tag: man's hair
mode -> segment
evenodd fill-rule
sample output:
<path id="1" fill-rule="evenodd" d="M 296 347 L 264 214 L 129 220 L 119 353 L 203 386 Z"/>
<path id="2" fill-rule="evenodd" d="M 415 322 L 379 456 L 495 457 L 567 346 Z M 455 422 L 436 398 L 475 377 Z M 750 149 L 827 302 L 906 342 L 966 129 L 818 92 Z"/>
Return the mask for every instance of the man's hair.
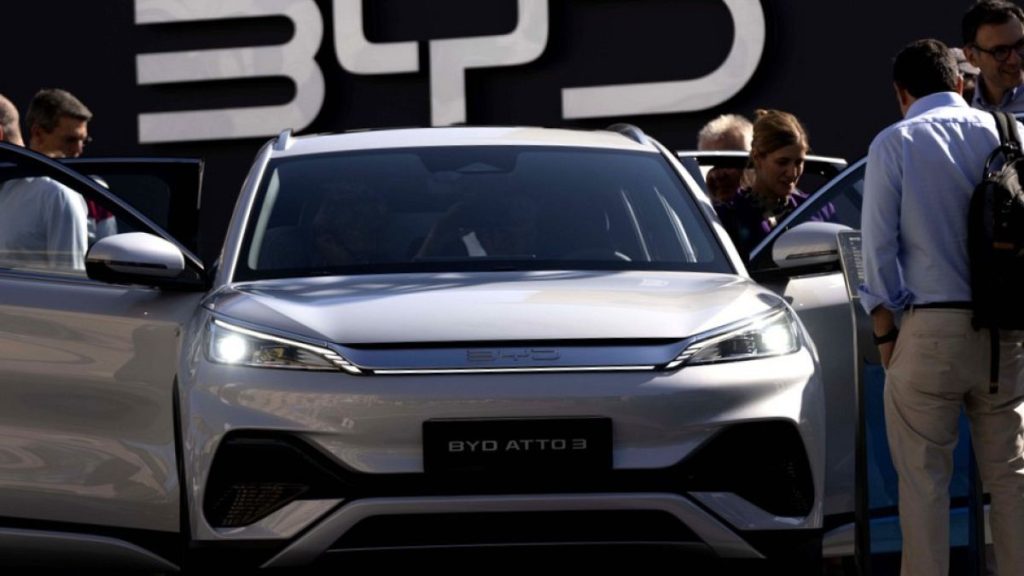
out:
<path id="1" fill-rule="evenodd" d="M 893 65 L 893 82 L 916 99 L 938 92 L 956 91 L 959 77 L 959 70 L 954 56 L 945 44 L 935 39 L 922 39 L 910 43 L 896 55 Z"/>
<path id="2" fill-rule="evenodd" d="M 67 116 L 80 121 L 90 121 L 93 113 L 79 100 L 69 92 L 61 89 L 42 89 L 37 92 L 31 102 L 26 117 L 26 124 L 30 129 L 34 126 L 38 126 L 45 131 L 49 132 L 55 129 L 59 122 L 61 117 Z"/>
<path id="3" fill-rule="evenodd" d="M 753 125 L 746 117 L 736 114 L 722 114 L 704 125 L 699 132 L 697 146 L 698 150 L 718 150 L 727 149 L 749 151 L 753 135 Z"/>
<path id="4" fill-rule="evenodd" d="M 978 30 L 983 25 L 1002 25 L 1014 18 L 1024 24 L 1024 9 L 1012 2 L 1005 0 L 979 0 L 969 8 L 962 18 L 962 40 L 964 45 L 974 45 Z"/>
<path id="5" fill-rule="evenodd" d="M 4 134 L 4 140 L 9 141 L 16 140 L 20 140 L 20 137 L 16 139 L 11 137 L 16 134 L 20 136 L 19 115 L 16 107 L 12 104 L 10 100 L 0 94 L 0 129 L 2 129 Z"/>

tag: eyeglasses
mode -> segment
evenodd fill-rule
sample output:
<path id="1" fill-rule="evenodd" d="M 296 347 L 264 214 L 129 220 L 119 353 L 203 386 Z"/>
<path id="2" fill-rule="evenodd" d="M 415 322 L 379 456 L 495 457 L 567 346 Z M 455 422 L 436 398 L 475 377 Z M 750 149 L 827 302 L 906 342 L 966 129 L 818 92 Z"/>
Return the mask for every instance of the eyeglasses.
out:
<path id="1" fill-rule="evenodd" d="M 90 144 L 93 140 L 92 136 L 87 136 L 83 138 L 76 136 L 67 136 L 64 140 L 65 144 L 69 146 L 75 146 L 80 145 L 83 147 L 88 144 Z"/>
<path id="2" fill-rule="evenodd" d="M 990 55 L 999 62 L 1005 62 L 1009 57 L 1012 51 L 1016 53 L 1021 57 L 1024 58 L 1024 38 L 1012 45 L 1002 45 L 996 46 L 990 49 L 986 49 L 974 43 L 973 47 L 978 50 L 986 53 Z"/>

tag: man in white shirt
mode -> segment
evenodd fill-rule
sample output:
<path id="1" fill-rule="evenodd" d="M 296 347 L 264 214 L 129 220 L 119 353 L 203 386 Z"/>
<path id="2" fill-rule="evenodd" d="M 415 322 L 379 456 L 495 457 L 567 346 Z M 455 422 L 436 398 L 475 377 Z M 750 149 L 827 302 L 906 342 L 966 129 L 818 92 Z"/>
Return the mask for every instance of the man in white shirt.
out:
<path id="1" fill-rule="evenodd" d="M 0 186 L 0 264 L 31 268 L 71 270 L 84 270 L 84 256 L 87 249 L 87 206 L 81 195 L 47 177 L 13 179 Z"/>
<path id="2" fill-rule="evenodd" d="M 72 271 L 84 271 L 84 256 L 87 249 L 87 210 L 85 201 L 81 195 L 47 177 L 25 177 L 0 183 L 0 266 Z M 0 140 L 18 145 L 23 145 L 18 125 L 17 110 L 0 94 Z"/>

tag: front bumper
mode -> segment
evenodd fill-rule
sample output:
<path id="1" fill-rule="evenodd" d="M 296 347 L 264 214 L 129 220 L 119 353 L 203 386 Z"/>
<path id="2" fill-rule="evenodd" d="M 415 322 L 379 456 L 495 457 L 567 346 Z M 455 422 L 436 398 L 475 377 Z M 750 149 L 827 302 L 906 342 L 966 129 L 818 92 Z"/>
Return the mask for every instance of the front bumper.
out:
<path id="1" fill-rule="evenodd" d="M 558 543 L 668 542 L 703 548 L 722 557 L 757 558 L 763 554 L 746 534 L 821 529 L 824 449 L 824 418 L 815 361 L 807 349 L 784 357 L 686 368 L 673 372 L 383 376 L 372 377 L 231 367 L 196 361 L 182 390 L 185 457 L 193 538 L 204 547 L 262 542 L 266 566 L 297 566 L 343 550 L 530 544 L 532 538 Z M 501 475 L 439 478 L 423 472 L 422 422 L 435 418 L 556 418 L 594 415 L 610 418 L 614 429 L 611 471 L 586 476 Z M 579 528 L 622 525 L 615 515 L 641 515 L 627 524 L 655 528 L 640 534 Z M 438 528 L 455 516 L 478 529 L 456 533 Z M 520 535 L 485 528 L 519 523 L 527 528 Z M 566 528 L 539 537 L 536 525 Z M 393 537 L 417 531 L 431 538 Z"/>

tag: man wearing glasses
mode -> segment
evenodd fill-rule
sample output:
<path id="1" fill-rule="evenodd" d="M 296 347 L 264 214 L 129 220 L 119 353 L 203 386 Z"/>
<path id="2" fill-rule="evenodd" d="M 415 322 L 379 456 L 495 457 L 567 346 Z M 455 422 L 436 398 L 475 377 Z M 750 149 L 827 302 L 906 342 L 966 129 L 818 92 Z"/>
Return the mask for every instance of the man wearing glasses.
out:
<path id="1" fill-rule="evenodd" d="M 962 29 L 965 55 L 970 63 L 980 69 L 972 102 L 973 107 L 988 110 L 1000 110 L 1013 113 L 1024 113 L 1024 71 L 1022 67 L 1024 48 L 1024 10 L 1012 2 L 1004 0 L 979 0 L 962 17 Z"/>
<path id="2" fill-rule="evenodd" d="M 92 118 L 92 112 L 77 98 L 69 92 L 61 89 L 42 89 L 37 92 L 30 104 L 26 119 L 30 133 L 29 148 L 52 158 L 77 158 L 83 153 L 85 145 L 92 141 L 88 133 L 88 123 Z M 116 233 L 116 225 L 113 214 L 91 200 L 88 204 L 88 223 L 90 244 L 100 238 Z"/>

